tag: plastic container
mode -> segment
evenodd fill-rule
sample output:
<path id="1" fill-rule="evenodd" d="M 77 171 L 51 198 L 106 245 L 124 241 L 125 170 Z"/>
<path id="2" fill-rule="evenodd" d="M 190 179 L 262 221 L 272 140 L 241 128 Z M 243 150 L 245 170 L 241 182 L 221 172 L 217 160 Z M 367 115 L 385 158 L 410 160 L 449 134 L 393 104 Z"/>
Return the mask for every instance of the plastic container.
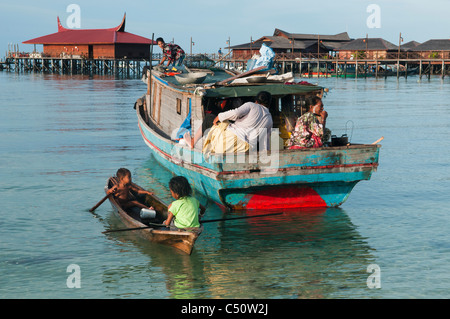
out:
<path id="1" fill-rule="evenodd" d="M 140 212 L 140 218 L 142 219 L 146 219 L 146 220 L 150 219 L 154 219 L 156 216 L 156 212 L 155 210 L 142 208 Z"/>

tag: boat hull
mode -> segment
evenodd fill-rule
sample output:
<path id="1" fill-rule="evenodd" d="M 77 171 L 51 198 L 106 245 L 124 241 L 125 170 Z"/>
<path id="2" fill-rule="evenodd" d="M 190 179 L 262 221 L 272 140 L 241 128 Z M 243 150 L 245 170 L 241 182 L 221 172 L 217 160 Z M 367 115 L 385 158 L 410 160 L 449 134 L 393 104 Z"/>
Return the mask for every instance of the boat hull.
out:
<path id="1" fill-rule="evenodd" d="M 151 150 L 156 160 L 175 175 L 182 175 L 188 178 L 194 188 L 213 200 L 220 205 L 233 209 L 257 210 L 266 209 L 277 209 L 311 207 L 335 207 L 341 205 L 345 201 L 356 184 L 360 181 L 369 179 L 378 166 L 379 145 L 354 145 L 339 147 L 325 147 L 316 149 L 284 150 L 277 152 L 268 153 L 264 159 L 259 158 L 255 161 L 248 157 L 244 159 L 237 156 L 230 156 L 219 159 L 215 158 L 205 160 L 201 152 L 185 148 L 172 141 L 161 136 L 151 127 L 152 123 L 146 123 L 137 107 L 138 124 L 143 140 Z"/>

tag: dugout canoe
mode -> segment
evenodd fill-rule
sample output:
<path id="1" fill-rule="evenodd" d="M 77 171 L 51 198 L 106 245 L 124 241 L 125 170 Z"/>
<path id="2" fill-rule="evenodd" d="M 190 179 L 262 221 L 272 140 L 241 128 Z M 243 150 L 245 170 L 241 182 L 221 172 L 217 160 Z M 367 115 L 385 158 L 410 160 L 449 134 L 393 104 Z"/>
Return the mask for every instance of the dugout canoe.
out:
<path id="1" fill-rule="evenodd" d="M 167 218 L 167 213 L 168 205 L 165 203 L 155 195 L 143 195 L 132 194 L 132 196 L 142 203 L 148 206 L 153 206 L 156 212 L 156 216 L 155 219 L 147 221 L 140 218 L 140 208 L 135 208 L 124 210 L 118 203 L 113 196 L 109 196 L 109 200 L 114 210 L 114 212 L 121 220 L 127 228 L 135 228 L 148 226 L 148 222 L 159 224 Z M 199 230 L 199 232 L 194 232 L 179 230 L 163 230 L 156 226 L 153 228 L 148 228 L 136 230 L 132 230 L 132 232 L 136 233 L 141 237 L 149 241 L 173 247 L 189 255 L 191 254 L 195 243 L 201 232 L 203 225 Z M 105 187 L 105 192 L 116 183 L 116 177 L 110 177 Z M 133 185 L 140 189 L 144 189 L 138 185 L 133 183 Z"/>

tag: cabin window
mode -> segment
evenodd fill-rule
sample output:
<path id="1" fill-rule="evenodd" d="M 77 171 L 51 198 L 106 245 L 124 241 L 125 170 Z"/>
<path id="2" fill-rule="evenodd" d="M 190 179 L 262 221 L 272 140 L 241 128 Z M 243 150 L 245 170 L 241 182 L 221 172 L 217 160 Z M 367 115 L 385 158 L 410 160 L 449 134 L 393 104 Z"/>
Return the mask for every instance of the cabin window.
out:
<path id="1" fill-rule="evenodd" d="M 181 99 L 178 99 L 177 97 L 176 102 L 176 108 L 177 114 L 181 115 Z"/>
<path id="2" fill-rule="evenodd" d="M 191 98 L 187 98 L 186 109 L 186 116 L 189 114 L 191 102 Z"/>

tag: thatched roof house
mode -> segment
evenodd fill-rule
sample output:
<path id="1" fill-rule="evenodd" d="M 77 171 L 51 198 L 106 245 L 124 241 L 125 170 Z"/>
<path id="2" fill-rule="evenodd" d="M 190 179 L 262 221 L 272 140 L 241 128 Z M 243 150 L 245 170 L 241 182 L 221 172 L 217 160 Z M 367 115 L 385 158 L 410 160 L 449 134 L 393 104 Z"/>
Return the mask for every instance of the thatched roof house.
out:
<path id="1" fill-rule="evenodd" d="M 331 51 L 335 51 L 339 49 L 342 45 L 347 43 L 353 40 L 349 37 L 347 32 L 343 32 L 335 35 L 311 34 L 289 33 L 280 29 L 276 28 L 273 35 L 276 36 L 283 37 L 287 39 L 293 39 L 296 41 L 319 41 Z"/>
<path id="2" fill-rule="evenodd" d="M 300 57 L 300 54 L 315 54 L 326 55 L 331 51 L 337 51 L 343 44 L 347 43 L 351 40 L 346 32 L 341 33 L 334 35 L 308 34 L 290 33 L 276 28 L 274 32 L 273 36 L 264 36 L 257 40 L 250 43 L 241 44 L 230 47 L 233 51 L 233 58 L 240 59 L 248 59 L 260 49 L 262 43 L 264 43 L 274 50 L 278 57 L 288 56 L 291 57 Z"/>
<path id="3" fill-rule="evenodd" d="M 450 59 L 450 39 L 431 39 L 408 50 L 417 54 L 417 58 L 423 58 Z"/>
<path id="4" fill-rule="evenodd" d="M 279 57 L 293 52 L 300 57 L 300 53 L 311 53 L 328 54 L 329 49 L 321 43 L 318 44 L 317 40 L 300 41 L 287 39 L 283 37 L 275 36 L 265 36 L 255 41 L 230 47 L 233 51 L 233 58 L 238 59 L 248 59 L 252 57 L 252 55 L 258 53 L 263 43 L 270 47 Z"/>
<path id="5" fill-rule="evenodd" d="M 343 59 L 362 58 L 386 58 L 389 52 L 398 52 L 398 46 L 397 46 L 390 42 L 381 38 L 358 38 L 340 47 L 339 52 L 339 58 Z"/>

